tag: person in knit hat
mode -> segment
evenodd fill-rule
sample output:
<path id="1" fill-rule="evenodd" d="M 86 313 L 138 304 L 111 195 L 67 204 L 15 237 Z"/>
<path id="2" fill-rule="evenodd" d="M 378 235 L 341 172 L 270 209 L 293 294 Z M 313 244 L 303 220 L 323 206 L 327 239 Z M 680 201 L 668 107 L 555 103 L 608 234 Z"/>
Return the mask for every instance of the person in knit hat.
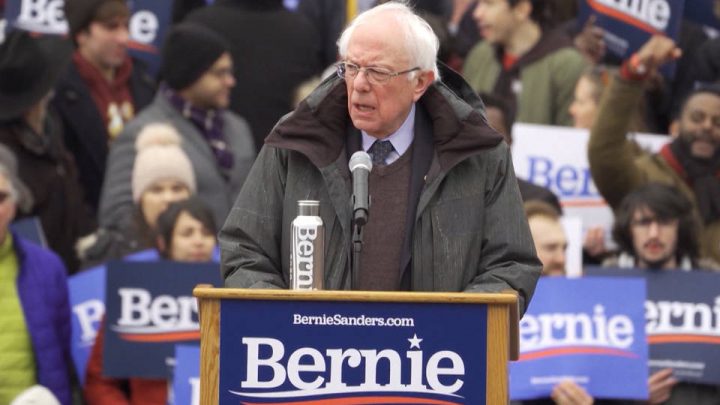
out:
<path id="1" fill-rule="evenodd" d="M 136 209 L 135 224 L 136 240 L 142 243 L 142 249 L 158 249 L 165 258 L 162 247 L 158 239 L 162 236 L 158 226 L 158 220 L 167 209 L 175 203 L 184 204 L 196 191 L 195 173 L 187 156 L 180 147 L 181 137 L 172 126 L 162 123 L 154 123 L 143 127 L 135 143 L 137 154 L 132 172 L 132 194 Z M 88 405 L 138 404 L 149 405 L 163 405 L 167 403 L 167 381 L 163 379 L 153 379 L 141 378 L 119 379 L 106 377 L 102 374 L 104 330 L 101 328 L 95 341 L 86 371 L 84 397 Z M 167 259 L 181 261 L 205 261 L 209 260 L 216 243 L 213 232 L 209 238 L 201 237 L 206 248 L 201 250 L 207 253 L 199 257 L 194 255 L 196 251 L 178 251 L 176 255 L 168 255 Z"/>
<path id="2" fill-rule="evenodd" d="M 173 202 L 185 199 L 197 192 L 195 175 L 192 164 L 181 146 L 181 138 L 176 129 L 170 125 L 163 123 L 153 123 L 144 127 L 138 136 L 135 145 L 137 156 L 133 165 L 130 186 L 132 191 L 133 213 L 125 225 L 114 228 L 103 227 L 97 232 L 81 242 L 77 247 L 86 266 L 97 264 L 112 259 L 119 259 L 130 253 L 153 247 L 155 243 L 155 229 L 158 216 Z"/>
<path id="3" fill-rule="evenodd" d="M 187 156 L 180 147 L 180 136 L 172 126 L 165 124 L 155 123 L 147 126 L 140 133 L 136 142 L 137 155 L 133 169 L 132 180 L 133 200 L 142 213 L 144 222 L 150 227 L 154 228 L 159 214 L 166 209 L 169 203 L 185 198 L 196 192 L 196 182 L 192 166 Z"/>
<path id="4" fill-rule="evenodd" d="M 174 27 L 167 35 L 161 54 L 162 58 L 160 72 L 163 81 L 153 103 L 126 126 L 123 132 L 113 143 L 108 161 L 106 177 L 102 193 L 99 219 L 102 227 L 115 227 L 125 222 L 132 215 L 134 192 L 131 186 L 136 155 L 135 143 L 142 128 L 151 123 L 167 122 L 177 129 L 182 139 L 182 146 L 194 168 L 199 196 L 212 210 L 216 223 L 223 223 L 247 175 L 255 157 L 255 149 L 250 130 L 245 120 L 228 110 L 230 91 L 235 84 L 233 73 L 233 61 L 228 50 L 228 43 L 212 30 L 196 24 L 183 23 Z"/>
<path id="5" fill-rule="evenodd" d="M 71 64 L 64 72 L 56 88 L 53 103 L 61 118 L 65 142 L 78 163 L 81 182 L 85 189 L 86 200 L 93 209 L 97 211 L 109 146 L 125 125 L 139 111 L 150 103 L 156 88 L 154 80 L 147 72 L 142 62 L 129 56 L 128 49 L 131 41 L 128 27 L 130 12 L 125 0 L 64 0 L 64 11 L 68 25 L 70 38 L 75 46 Z"/>

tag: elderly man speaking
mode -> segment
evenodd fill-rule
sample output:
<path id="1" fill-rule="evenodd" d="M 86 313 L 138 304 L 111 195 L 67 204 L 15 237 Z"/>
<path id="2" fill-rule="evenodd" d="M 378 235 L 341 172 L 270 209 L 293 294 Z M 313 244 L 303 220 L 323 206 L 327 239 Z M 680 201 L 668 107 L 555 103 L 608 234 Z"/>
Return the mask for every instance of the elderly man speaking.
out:
<path id="1" fill-rule="evenodd" d="M 290 256 L 291 223 L 297 212 L 297 200 L 320 200 L 320 216 L 325 226 L 325 289 L 495 292 L 512 288 L 519 293 L 521 312 L 530 301 L 541 267 L 535 252 L 522 206 L 508 148 L 501 136 L 487 125 L 481 101 L 458 74 L 447 70 L 442 82 L 436 60 L 438 41 L 428 24 L 402 3 L 390 2 L 359 15 L 337 40 L 342 61 L 337 64 L 337 75 L 326 80 L 292 112 L 273 128 L 221 232 L 222 269 L 227 287 L 288 288 Z M 371 203 L 369 221 L 365 224 L 359 272 L 351 277 L 352 199 L 352 183 L 348 163 L 350 155 L 362 149 L 372 155 L 373 167 L 368 180 Z"/>

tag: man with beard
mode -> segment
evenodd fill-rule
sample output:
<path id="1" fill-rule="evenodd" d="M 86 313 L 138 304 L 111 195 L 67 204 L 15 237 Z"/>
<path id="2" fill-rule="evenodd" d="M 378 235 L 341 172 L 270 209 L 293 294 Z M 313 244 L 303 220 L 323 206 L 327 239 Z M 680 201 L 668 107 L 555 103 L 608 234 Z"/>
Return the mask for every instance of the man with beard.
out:
<path id="1" fill-rule="evenodd" d="M 656 154 L 651 154 L 640 150 L 626 137 L 633 110 L 643 95 L 644 82 L 657 73 L 659 67 L 678 58 L 682 52 L 670 38 L 654 36 L 622 66 L 619 75 L 613 78 L 600 105 L 598 116 L 591 130 L 588 155 L 592 177 L 601 194 L 614 209 L 618 208 L 623 198 L 637 188 L 650 182 L 657 182 L 674 186 L 690 200 L 693 213 L 700 221 L 700 255 L 720 261 L 720 149 L 720 87 L 716 85 L 698 88 L 691 92 L 683 104 L 678 121 L 679 135 Z"/>
<path id="2" fill-rule="evenodd" d="M 211 29 L 195 23 L 184 23 L 174 26 L 166 36 L 161 54 L 160 74 L 163 80 L 153 102 L 130 122 L 126 126 L 111 147 L 107 163 L 107 171 L 100 200 L 99 219 L 101 227 L 112 229 L 121 229 L 133 215 L 134 208 L 132 184 L 133 168 L 137 155 L 136 142 L 145 125 L 156 123 L 167 123 L 174 127 L 181 136 L 183 149 L 192 164 L 196 178 L 198 195 L 210 207 L 217 223 L 224 221 L 247 175 L 255 157 L 255 149 L 250 128 L 244 119 L 228 110 L 231 90 L 237 82 L 233 73 L 233 59 L 230 53 L 230 43 Z"/>
<path id="3" fill-rule="evenodd" d="M 692 203 L 684 194 L 674 187 L 658 183 L 648 183 L 629 193 L 622 201 L 617 211 L 613 231 L 613 237 L 619 248 L 619 254 L 606 260 L 602 265 L 606 267 L 650 269 L 660 271 L 670 271 L 678 269 L 684 271 L 704 270 L 719 271 L 720 267 L 712 260 L 702 257 L 699 253 L 699 232 L 700 226 Z M 679 405 L 684 404 L 717 404 L 720 392 L 720 385 L 703 385 L 681 382 L 674 376 L 672 369 L 666 368 L 653 373 L 648 380 L 649 404 Z"/>

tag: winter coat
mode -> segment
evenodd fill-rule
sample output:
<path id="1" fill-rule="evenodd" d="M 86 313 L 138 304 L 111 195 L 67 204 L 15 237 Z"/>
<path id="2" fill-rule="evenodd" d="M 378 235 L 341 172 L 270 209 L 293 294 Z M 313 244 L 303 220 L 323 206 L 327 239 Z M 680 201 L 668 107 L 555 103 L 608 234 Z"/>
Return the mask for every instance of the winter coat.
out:
<path id="1" fill-rule="evenodd" d="M 101 227 L 118 229 L 131 218 L 134 207 L 131 179 L 136 155 L 135 143 L 139 133 L 146 124 L 161 122 L 173 125 L 181 137 L 181 146 L 191 162 L 195 175 L 197 186 L 197 194 L 212 210 L 216 223 L 223 223 L 240 189 L 255 158 L 255 149 L 249 127 L 242 118 L 229 111 L 223 111 L 224 131 L 228 144 L 228 148 L 234 155 L 234 165 L 230 179 L 225 178 L 207 141 L 197 128 L 174 107 L 170 103 L 162 93 L 158 92 L 153 103 L 134 119 L 126 125 L 123 131 L 113 143 L 110 153 L 100 207 L 99 219 Z"/>
<path id="2" fill-rule="evenodd" d="M 507 71 L 503 70 L 501 50 L 485 41 L 481 41 L 468 54 L 463 69 L 463 74 L 475 91 L 496 94 L 516 103 L 516 122 L 552 125 L 572 125 L 572 120 L 568 110 L 574 96 L 575 85 L 586 66 L 585 60 L 566 37 L 557 32 L 551 32 L 542 36 L 537 44 L 525 54 Z"/>
<path id="3" fill-rule="evenodd" d="M 85 399 L 89 405 L 163 405 L 167 404 L 168 382 L 164 379 L 132 378 L 126 379 L 106 377 L 102 375 L 103 362 L 104 326 L 99 329 L 86 370 L 86 381 L 83 391 Z"/>
<path id="4" fill-rule="evenodd" d="M 71 275 L 79 269 L 79 261 L 74 250 L 75 240 L 92 232 L 95 228 L 95 222 L 90 208 L 84 203 L 82 188 L 78 181 L 77 171 L 72 157 L 65 148 L 54 127 L 56 121 L 50 117 L 45 134 L 39 135 L 26 125 L 18 123 L 0 126 L 0 143 L 8 147 L 17 158 L 19 177 L 32 193 L 33 205 L 28 213 L 19 213 L 18 218 L 26 216 L 35 216 L 39 218 L 50 249 L 59 254 Z"/>
<path id="5" fill-rule="evenodd" d="M 513 169 L 508 146 L 486 123 L 481 101 L 457 74 L 447 70 L 442 73 L 446 82 L 457 86 L 454 91 L 439 81 L 432 85 L 417 103 L 407 221 L 400 266 L 407 288 L 414 291 L 491 292 L 512 289 L 518 292 L 521 313 L 530 301 L 541 267 L 535 253 Z M 219 236 L 222 255 L 221 267 L 228 287 L 287 288 L 290 251 L 290 225 L 296 214 L 298 200 L 320 200 L 320 217 L 325 225 L 325 285 L 327 289 L 346 289 L 350 287 L 348 259 L 351 233 L 351 181 L 347 163 L 349 154 L 360 148 L 360 132 L 352 127 L 347 108 L 347 93 L 343 79 L 332 77 L 323 82 L 295 111 L 278 124 L 268 138 Z"/>
<path id="6" fill-rule="evenodd" d="M 637 148 L 634 143 L 626 138 L 632 114 L 627 113 L 635 108 L 643 94 L 643 83 L 628 81 L 615 76 L 606 90 L 601 102 L 595 124 L 591 130 L 588 148 L 588 157 L 592 177 L 600 193 L 612 208 L 616 210 L 624 197 L 633 190 L 650 182 L 664 183 L 677 188 L 691 201 L 697 213 L 697 204 L 694 191 L 661 155 L 648 153 Z M 708 257 L 720 263 L 720 219 L 704 225 L 700 236 L 701 247 L 701 257 Z"/>
<path id="7" fill-rule="evenodd" d="M 19 265 L 17 288 L 31 340 L 35 359 L 37 382 L 51 391 L 63 405 L 71 405 L 71 376 L 70 333 L 71 317 L 66 270 L 58 256 L 48 250 L 23 239 L 13 233 L 13 242 Z"/>
<path id="8" fill-rule="evenodd" d="M 52 101 L 62 120 L 62 131 L 68 150 L 73 154 L 78 167 L 80 181 L 83 186 L 86 200 L 93 210 L 97 210 L 104 178 L 109 147 L 109 140 L 106 126 L 87 85 L 80 75 L 75 64 L 70 62 L 64 75 L 59 81 L 55 90 L 55 96 Z M 130 92 L 132 96 L 135 115 L 151 102 L 155 91 L 155 83 L 151 76 L 145 70 L 141 62 L 133 59 L 133 68 L 129 81 Z"/>

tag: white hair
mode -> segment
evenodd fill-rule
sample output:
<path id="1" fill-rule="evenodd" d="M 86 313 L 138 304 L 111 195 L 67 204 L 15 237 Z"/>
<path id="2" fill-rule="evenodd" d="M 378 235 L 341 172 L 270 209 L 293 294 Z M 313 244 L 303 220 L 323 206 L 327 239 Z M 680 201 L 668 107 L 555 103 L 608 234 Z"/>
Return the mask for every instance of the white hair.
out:
<path id="1" fill-rule="evenodd" d="M 16 184 L 14 182 L 14 177 L 9 169 L 2 163 L 0 163 L 0 176 L 4 177 L 8 184 L 8 190 L 10 198 L 14 202 L 18 202 L 19 194 Z"/>
<path id="2" fill-rule="evenodd" d="M 414 12 L 404 1 L 392 1 L 373 8 L 357 16 L 343 32 L 337 42 L 339 53 L 342 59 L 346 58 L 349 41 L 355 29 L 359 26 L 366 23 L 374 17 L 384 13 L 391 13 L 395 20 L 404 32 L 405 47 L 413 67 L 417 66 L 424 71 L 432 70 L 436 80 L 440 80 L 440 76 L 436 61 L 436 57 L 439 49 L 439 40 L 428 23 Z M 409 79 L 415 77 L 408 74 Z"/>

